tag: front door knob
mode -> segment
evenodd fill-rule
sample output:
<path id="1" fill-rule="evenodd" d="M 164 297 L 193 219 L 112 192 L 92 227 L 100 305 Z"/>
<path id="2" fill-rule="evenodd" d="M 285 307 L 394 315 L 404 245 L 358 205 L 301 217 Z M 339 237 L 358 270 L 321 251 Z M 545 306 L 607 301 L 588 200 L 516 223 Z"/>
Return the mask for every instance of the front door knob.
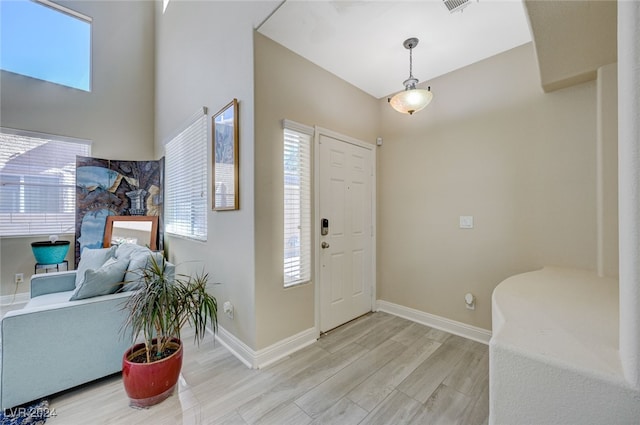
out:
<path id="1" fill-rule="evenodd" d="M 324 249 L 326 249 L 330 247 L 329 243 L 328 243 L 324 241 L 321 243 L 321 247 Z"/>

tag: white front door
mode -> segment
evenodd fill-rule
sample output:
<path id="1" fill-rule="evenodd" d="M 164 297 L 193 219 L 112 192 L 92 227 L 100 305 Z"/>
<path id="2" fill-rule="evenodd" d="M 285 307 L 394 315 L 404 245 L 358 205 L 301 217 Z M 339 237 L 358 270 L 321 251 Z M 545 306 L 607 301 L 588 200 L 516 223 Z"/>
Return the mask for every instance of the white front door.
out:
<path id="1" fill-rule="evenodd" d="M 366 313 L 372 310 L 373 264 L 373 175 L 374 169 L 372 149 L 348 142 L 339 138 L 320 133 L 319 140 L 319 227 L 324 222 L 327 226 L 326 232 L 322 232 L 318 240 L 319 260 L 320 331 L 325 332 Z"/>

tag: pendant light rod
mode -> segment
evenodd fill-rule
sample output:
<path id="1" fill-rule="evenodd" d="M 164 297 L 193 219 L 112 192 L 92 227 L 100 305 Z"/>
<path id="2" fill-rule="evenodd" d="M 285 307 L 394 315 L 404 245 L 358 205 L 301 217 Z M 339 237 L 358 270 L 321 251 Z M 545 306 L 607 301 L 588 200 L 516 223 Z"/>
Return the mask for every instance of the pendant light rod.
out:
<path id="1" fill-rule="evenodd" d="M 414 89 L 417 83 L 418 83 L 418 79 L 415 78 L 412 73 L 412 51 L 414 47 L 418 45 L 419 39 L 414 37 L 408 39 L 404 41 L 403 46 L 409 50 L 410 56 L 410 74 L 408 79 L 403 82 L 404 87 L 405 85 L 405 90 Z"/>
<path id="2" fill-rule="evenodd" d="M 403 82 L 405 90 L 388 99 L 389 103 L 396 111 L 411 115 L 427 106 L 433 98 L 430 88 L 426 89 L 417 89 L 416 86 L 419 80 L 413 76 L 412 69 L 412 51 L 417 45 L 419 41 L 418 38 L 412 37 L 407 39 L 403 42 L 403 46 L 409 50 L 410 60 L 410 71 L 409 78 Z"/>
<path id="3" fill-rule="evenodd" d="M 410 56 L 410 74 L 409 78 L 411 79 L 414 78 L 412 72 L 412 49 L 418 45 L 419 39 L 417 38 L 410 38 L 406 40 L 405 40 L 403 44 L 405 48 L 409 50 Z"/>
<path id="4" fill-rule="evenodd" d="M 410 78 L 414 77 L 413 76 L 412 71 L 412 49 L 413 48 L 409 49 L 410 55 Z"/>

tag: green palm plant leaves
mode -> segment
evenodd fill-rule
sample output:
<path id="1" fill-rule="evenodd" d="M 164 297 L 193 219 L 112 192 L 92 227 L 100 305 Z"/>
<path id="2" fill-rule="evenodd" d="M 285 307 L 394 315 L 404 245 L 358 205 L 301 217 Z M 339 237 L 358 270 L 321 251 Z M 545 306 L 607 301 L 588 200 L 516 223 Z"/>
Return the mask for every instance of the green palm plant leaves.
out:
<path id="1" fill-rule="evenodd" d="M 195 333 L 194 342 L 198 343 L 205 337 L 207 324 L 211 323 L 214 333 L 217 332 L 217 300 L 206 291 L 208 280 L 208 274 L 204 273 L 198 274 L 193 277 L 184 275 L 172 281 L 167 273 L 167 264 L 165 260 L 157 261 L 155 257 L 151 255 L 146 267 L 141 270 L 144 286 L 130 297 L 123 307 L 130 312 L 123 328 L 131 328 L 134 341 L 142 335 L 145 344 L 147 363 L 159 360 L 164 357 L 164 352 L 172 338 L 180 338 L 180 332 L 183 326 L 188 324 L 194 328 Z M 155 337 L 157 344 L 152 344 Z"/>

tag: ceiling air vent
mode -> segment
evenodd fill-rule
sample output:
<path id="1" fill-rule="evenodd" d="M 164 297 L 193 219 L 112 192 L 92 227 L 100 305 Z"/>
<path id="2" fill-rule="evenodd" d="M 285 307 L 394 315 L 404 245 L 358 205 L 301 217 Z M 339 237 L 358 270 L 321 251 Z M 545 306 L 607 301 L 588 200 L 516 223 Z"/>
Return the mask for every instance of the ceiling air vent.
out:
<path id="1" fill-rule="evenodd" d="M 461 11 L 470 4 L 471 4 L 471 0 L 443 0 L 444 3 L 450 13 L 453 13 L 457 11 Z"/>

